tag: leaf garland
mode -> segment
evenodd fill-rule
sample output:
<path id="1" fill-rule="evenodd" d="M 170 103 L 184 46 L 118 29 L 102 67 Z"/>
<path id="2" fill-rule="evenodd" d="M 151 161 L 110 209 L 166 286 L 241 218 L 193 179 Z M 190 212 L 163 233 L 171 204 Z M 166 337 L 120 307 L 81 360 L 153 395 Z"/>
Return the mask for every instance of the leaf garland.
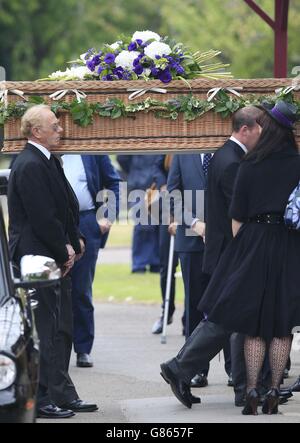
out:
<path id="1" fill-rule="evenodd" d="M 282 100 L 295 104 L 298 108 L 299 117 L 300 119 L 300 101 L 295 99 L 292 91 L 288 93 L 282 91 L 275 96 L 256 96 L 238 97 L 232 96 L 224 90 L 220 90 L 213 100 L 209 102 L 206 100 L 197 98 L 191 93 L 187 95 L 183 95 L 164 101 L 156 100 L 148 97 L 143 101 L 136 103 L 125 104 L 121 99 L 108 99 L 104 102 L 93 103 L 83 100 L 79 103 L 75 99 L 71 102 L 60 101 L 52 104 L 51 108 L 54 113 L 69 112 L 75 124 L 84 127 L 91 125 L 96 115 L 105 118 L 117 119 L 122 117 L 133 118 L 140 112 L 153 112 L 157 118 L 162 118 L 176 120 L 182 115 L 185 121 L 192 121 L 199 118 L 207 112 L 212 111 L 221 115 L 222 118 L 226 118 L 240 109 L 248 105 L 258 105 L 265 101 L 274 105 L 277 101 Z M 41 104 L 46 103 L 42 97 L 36 96 L 31 96 L 27 102 L 21 101 L 10 102 L 6 108 L 3 102 L 0 105 L 0 125 L 4 125 L 8 120 L 21 118 L 28 108 L 36 104 Z"/>

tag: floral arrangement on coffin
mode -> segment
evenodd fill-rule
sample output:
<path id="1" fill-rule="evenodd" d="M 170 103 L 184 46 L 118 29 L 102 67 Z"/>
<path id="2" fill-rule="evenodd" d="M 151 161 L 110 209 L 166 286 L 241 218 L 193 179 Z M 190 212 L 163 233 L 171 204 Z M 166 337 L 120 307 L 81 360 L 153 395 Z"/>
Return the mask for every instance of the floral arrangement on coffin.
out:
<path id="1" fill-rule="evenodd" d="M 222 53 L 218 51 L 212 50 L 202 53 L 198 51 L 193 53 L 180 43 L 175 43 L 167 37 L 163 38 L 155 32 L 149 31 L 137 31 L 129 38 L 124 38 L 110 45 L 106 44 L 100 50 L 90 49 L 77 60 L 70 62 L 73 66 L 65 71 L 57 71 L 51 74 L 46 80 L 64 81 L 73 80 L 100 80 L 104 81 L 125 80 L 159 80 L 165 84 L 177 79 L 185 80 L 203 77 L 212 79 L 231 78 L 231 73 L 223 71 L 230 65 L 219 63 L 206 63 Z"/>

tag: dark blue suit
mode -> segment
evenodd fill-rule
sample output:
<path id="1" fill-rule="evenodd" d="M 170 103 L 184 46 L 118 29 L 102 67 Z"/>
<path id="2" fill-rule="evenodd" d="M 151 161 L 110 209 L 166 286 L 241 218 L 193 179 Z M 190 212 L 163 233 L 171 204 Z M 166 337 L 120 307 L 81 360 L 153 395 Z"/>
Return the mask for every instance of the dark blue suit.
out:
<path id="1" fill-rule="evenodd" d="M 96 212 L 100 205 L 96 200 L 97 194 L 104 189 L 112 190 L 115 194 L 116 200 L 116 214 L 118 214 L 119 206 L 119 186 L 120 178 L 107 155 L 91 156 L 93 155 L 82 155 L 82 159 L 87 179 L 88 188 L 93 200 L 96 209 L 91 211 L 84 211 L 80 212 L 80 228 L 86 240 L 86 250 L 84 255 L 74 266 L 72 274 L 73 318 L 74 316 L 74 348 L 76 353 L 83 353 L 90 354 L 93 345 L 94 337 L 94 310 L 92 300 L 92 287 L 99 250 L 104 247 L 109 234 L 102 235 L 96 219 Z"/>
<path id="2" fill-rule="evenodd" d="M 175 251 L 179 253 L 185 290 L 186 338 L 191 334 L 198 324 L 202 317 L 197 308 L 199 302 L 202 295 L 203 276 L 202 271 L 202 266 L 204 250 L 204 244 L 202 238 L 198 236 L 191 236 L 187 235 L 187 230 L 189 230 L 193 219 L 199 218 L 203 220 L 204 214 L 201 205 L 197 208 L 196 191 L 205 190 L 206 184 L 206 178 L 203 171 L 200 153 L 193 155 L 175 155 L 170 170 L 168 180 L 168 191 L 171 192 L 178 190 L 183 194 L 187 190 L 192 191 L 190 205 L 186 200 L 181 208 L 180 205 L 180 212 L 186 211 L 190 218 L 189 225 L 185 223 L 178 225 L 175 241 Z M 175 210 L 175 222 L 176 220 L 176 208 Z"/>

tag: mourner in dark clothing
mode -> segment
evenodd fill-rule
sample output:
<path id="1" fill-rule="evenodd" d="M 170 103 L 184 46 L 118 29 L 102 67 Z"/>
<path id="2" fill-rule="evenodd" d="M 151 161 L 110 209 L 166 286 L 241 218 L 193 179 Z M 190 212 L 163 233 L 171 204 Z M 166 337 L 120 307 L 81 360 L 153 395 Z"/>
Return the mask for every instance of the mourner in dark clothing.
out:
<path id="1" fill-rule="evenodd" d="M 292 329 L 300 323 L 300 276 L 299 272 L 300 254 L 300 232 L 285 227 L 283 215 L 290 195 L 299 183 L 300 177 L 300 158 L 292 126 L 297 117 L 296 107 L 281 101 L 273 108 L 265 107 L 266 111 L 258 121 L 262 129 L 260 140 L 254 150 L 246 156 L 239 169 L 229 215 L 233 220 L 233 231 L 234 237 L 224 253 L 214 273 L 200 306 L 208 315 L 209 321 L 220 325 L 226 329 L 246 334 L 245 355 L 247 370 L 247 403 L 243 413 L 256 415 L 259 396 L 257 389 L 258 378 L 265 356 L 266 348 L 269 343 L 269 359 L 272 375 L 271 389 L 263 406 L 263 412 L 273 414 L 278 413 L 279 389 L 290 351 Z"/>
<path id="2" fill-rule="evenodd" d="M 23 255 L 41 255 L 53 258 L 62 269 L 64 277 L 61 288 L 40 289 L 36 291 L 36 298 L 39 303 L 35 315 L 36 323 L 41 346 L 40 382 L 38 396 L 38 416 L 48 418 L 66 418 L 74 415 L 74 411 L 80 412 L 85 409 L 96 410 L 97 405 L 88 405 L 81 401 L 68 374 L 68 362 L 69 354 L 62 329 L 72 327 L 72 322 L 64 316 L 69 309 L 64 310 L 64 291 L 69 279 L 68 274 L 73 266 L 75 260 L 80 258 L 84 251 L 84 241 L 78 229 L 78 202 L 64 175 L 59 160 L 50 153 L 59 143 L 62 129 L 55 115 L 48 106 L 38 105 L 29 109 L 22 119 L 22 133 L 28 140 L 26 147 L 14 162 L 10 176 L 8 190 L 9 228 L 9 240 L 11 257 L 18 266 Z M 54 401 L 58 397 L 67 407 L 60 409 Z"/>
<path id="3" fill-rule="evenodd" d="M 224 250 L 232 238 L 231 221 L 228 215 L 235 180 L 239 165 L 246 152 L 255 146 L 259 136 L 259 126 L 256 121 L 261 112 L 256 107 L 246 107 L 235 114 L 233 120 L 233 136 L 214 155 L 210 163 L 206 195 L 206 219 L 203 270 L 207 277 L 206 284 L 211 277 Z M 189 387 L 192 378 L 202 370 L 208 368 L 210 360 L 228 345 L 232 332 L 225 329 L 208 321 L 202 321 L 194 331 L 180 352 L 177 357 L 162 365 L 163 376 L 172 384 L 179 400 L 188 407 L 192 406 Z M 242 404 L 245 390 L 245 376 L 244 365 L 240 357 L 242 350 L 241 342 L 236 347 L 234 342 L 231 365 L 233 371 L 237 374 L 235 384 L 235 403 L 238 407 Z M 194 229 L 202 236 L 200 222 L 200 231 L 197 224 Z"/>

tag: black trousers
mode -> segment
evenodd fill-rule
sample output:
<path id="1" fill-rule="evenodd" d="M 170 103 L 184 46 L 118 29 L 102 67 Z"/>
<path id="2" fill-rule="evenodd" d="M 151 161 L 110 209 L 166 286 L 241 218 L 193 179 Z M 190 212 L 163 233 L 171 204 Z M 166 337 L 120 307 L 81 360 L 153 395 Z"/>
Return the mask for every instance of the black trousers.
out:
<path id="1" fill-rule="evenodd" d="M 168 231 L 168 226 L 160 225 L 159 228 L 159 245 L 160 267 L 160 281 L 163 304 L 162 302 L 163 315 L 164 311 L 165 298 L 167 283 L 168 267 L 169 257 L 170 239 L 170 235 Z M 178 255 L 175 251 L 174 256 L 172 274 L 171 287 L 170 296 L 169 311 L 168 316 L 169 318 L 173 316 L 175 309 L 175 274 L 178 263 Z"/>
<path id="2" fill-rule="evenodd" d="M 33 297 L 39 303 L 34 313 L 35 322 L 40 344 L 40 369 L 39 384 L 37 396 L 37 409 L 50 405 L 51 401 L 49 387 L 51 385 L 55 371 L 55 347 L 54 340 L 58 324 L 58 316 L 59 312 L 58 307 L 60 290 L 58 286 L 49 288 L 37 290 Z"/>
<path id="3" fill-rule="evenodd" d="M 192 378 L 197 374 L 201 372 L 204 368 L 208 367 L 210 362 L 223 348 L 227 346 L 232 334 L 231 332 L 226 330 L 221 326 L 211 322 L 202 320 L 192 334 L 187 340 L 185 344 L 176 357 L 168 362 L 174 373 L 182 380 L 189 384 Z M 236 400 L 241 398 L 245 395 L 246 379 L 246 375 L 244 357 L 240 360 L 238 360 L 236 365 L 244 375 L 239 375 L 239 377 L 236 381 Z M 236 356 L 241 356 L 237 352 Z M 239 348 L 242 350 L 243 346 Z"/>
<path id="4" fill-rule="evenodd" d="M 50 386 L 49 387 L 49 391 L 52 402 L 59 406 L 69 403 L 79 398 L 77 392 L 69 374 L 69 367 L 72 349 L 73 339 L 73 323 L 72 300 L 72 291 L 71 278 L 67 276 L 61 281 L 61 289 L 58 298 L 58 320 L 57 329 L 54 338 L 54 344 L 55 350 L 54 354 L 55 358 L 55 368 Z"/>
<path id="5" fill-rule="evenodd" d="M 185 334 L 187 339 L 190 336 L 199 323 L 203 319 L 203 315 L 196 309 L 201 299 L 205 289 L 204 275 L 202 272 L 203 252 L 185 252 L 187 253 L 180 252 L 179 255 L 185 292 Z"/>
<path id="6" fill-rule="evenodd" d="M 202 272 L 203 252 L 191 252 L 189 253 L 179 253 L 185 290 L 185 301 L 186 323 L 185 331 L 186 333 L 186 340 L 190 336 L 204 317 L 203 313 L 199 312 L 198 307 L 200 301 L 205 291 L 210 279 L 209 275 Z M 228 375 L 231 373 L 231 358 L 230 341 L 228 340 L 223 347 L 225 363 L 225 370 Z M 207 376 L 209 371 L 209 361 L 207 364 L 201 368 L 201 373 Z"/>

